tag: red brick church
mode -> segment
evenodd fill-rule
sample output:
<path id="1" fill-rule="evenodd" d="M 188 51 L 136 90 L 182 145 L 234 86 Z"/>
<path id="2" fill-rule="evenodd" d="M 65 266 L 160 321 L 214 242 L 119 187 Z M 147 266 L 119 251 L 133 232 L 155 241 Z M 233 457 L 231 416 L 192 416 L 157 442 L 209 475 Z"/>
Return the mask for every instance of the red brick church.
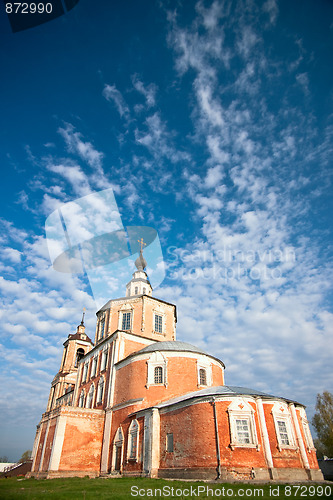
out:
<path id="1" fill-rule="evenodd" d="M 94 343 L 86 334 L 83 319 L 75 334 L 70 334 L 65 342 L 60 369 L 53 381 L 46 410 L 38 426 L 33 451 L 32 477 L 93 476 L 118 474 L 154 477 L 199 478 L 230 480 L 239 479 L 318 480 L 323 478 L 318 465 L 304 406 L 297 402 L 241 387 L 224 385 L 224 365 L 221 360 L 188 343 L 176 340 L 176 306 L 152 296 L 152 289 L 145 271 L 146 263 L 141 251 L 136 263 L 136 270 L 126 288 L 126 296 L 108 301 L 97 313 L 97 323 Z"/>

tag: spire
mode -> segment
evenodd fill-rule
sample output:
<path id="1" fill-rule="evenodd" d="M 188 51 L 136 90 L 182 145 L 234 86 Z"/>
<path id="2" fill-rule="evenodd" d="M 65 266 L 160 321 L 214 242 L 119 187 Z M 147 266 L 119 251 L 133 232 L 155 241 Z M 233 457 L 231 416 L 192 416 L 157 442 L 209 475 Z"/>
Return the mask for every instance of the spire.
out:
<path id="1" fill-rule="evenodd" d="M 85 329 L 84 320 L 86 308 L 84 308 L 83 311 L 81 323 L 77 326 L 77 332 L 75 333 L 80 333 L 84 334 L 85 333 Z"/>
<path id="2" fill-rule="evenodd" d="M 86 308 L 83 308 L 83 313 L 81 323 L 81 324 L 79 325 L 84 326 L 84 319 Z"/>

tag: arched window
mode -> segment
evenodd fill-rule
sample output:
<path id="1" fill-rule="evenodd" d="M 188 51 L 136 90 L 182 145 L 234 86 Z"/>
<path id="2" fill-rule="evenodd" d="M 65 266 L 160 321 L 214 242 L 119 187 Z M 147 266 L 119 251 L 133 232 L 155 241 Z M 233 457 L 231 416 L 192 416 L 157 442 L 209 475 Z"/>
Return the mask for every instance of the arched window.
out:
<path id="1" fill-rule="evenodd" d="M 75 367 L 77 367 L 79 362 L 84 356 L 85 352 L 84 354 L 84 350 L 83 348 L 79 348 L 78 350 L 77 348 L 76 356 Z"/>
<path id="2" fill-rule="evenodd" d="M 94 391 L 94 384 L 92 384 L 89 390 L 88 396 L 87 397 L 87 401 L 86 408 L 91 408 L 93 403 Z"/>
<path id="3" fill-rule="evenodd" d="M 97 394 L 97 398 L 96 403 L 98 404 L 102 403 L 104 390 L 104 379 L 105 378 L 101 377 L 98 384 Z"/>
<path id="4" fill-rule="evenodd" d="M 118 471 L 122 471 L 123 451 L 123 433 L 121 427 L 119 427 L 116 433 L 113 443 L 112 465 L 112 470 Z"/>
<path id="5" fill-rule="evenodd" d="M 155 384 L 159 384 L 163 383 L 163 370 L 162 366 L 156 366 L 154 370 L 154 382 Z"/>
<path id="6" fill-rule="evenodd" d="M 85 395 L 84 390 L 82 390 L 80 395 L 79 402 L 79 407 L 83 408 L 84 406 Z"/>
<path id="7" fill-rule="evenodd" d="M 133 460 L 137 460 L 138 448 L 139 426 L 138 422 L 137 420 L 133 420 L 129 428 L 128 443 L 128 459 Z"/>
<path id="8" fill-rule="evenodd" d="M 207 381 L 206 370 L 202 368 L 199 371 L 199 384 L 202 385 L 207 385 Z"/>

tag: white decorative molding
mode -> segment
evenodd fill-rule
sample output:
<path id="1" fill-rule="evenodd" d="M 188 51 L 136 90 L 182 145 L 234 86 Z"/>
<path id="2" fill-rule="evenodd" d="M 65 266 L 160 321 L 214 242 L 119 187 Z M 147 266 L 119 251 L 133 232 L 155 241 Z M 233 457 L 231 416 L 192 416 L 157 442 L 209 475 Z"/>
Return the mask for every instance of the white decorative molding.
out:
<path id="1" fill-rule="evenodd" d="M 273 417 L 274 423 L 278 446 L 279 452 L 283 449 L 297 449 L 296 441 L 291 421 L 291 417 L 288 405 L 284 402 L 280 402 L 276 401 L 274 404 L 271 412 Z M 282 432 L 283 429 L 286 432 Z M 285 442 L 287 439 L 288 443 Z"/>
<path id="2" fill-rule="evenodd" d="M 123 431 L 121 427 L 119 427 L 115 435 L 113 442 L 112 459 L 112 463 L 111 467 L 112 471 L 114 471 L 116 466 L 116 462 L 117 448 L 120 448 L 120 460 L 120 472 L 122 471 L 123 465 L 123 458 L 124 448 L 123 444 L 124 442 L 124 438 Z"/>
<path id="3" fill-rule="evenodd" d="M 255 412 L 252 406 L 243 398 L 237 397 L 232 401 L 227 410 L 229 416 L 230 438 L 230 446 L 232 450 L 239 447 L 246 448 L 256 448 L 259 452 L 260 447 L 258 440 L 254 415 Z"/>
<path id="4" fill-rule="evenodd" d="M 212 384 L 212 364 L 209 359 L 205 358 L 201 355 L 197 360 L 197 382 L 198 388 L 202 387 L 211 386 Z M 201 369 L 205 370 L 206 374 L 206 385 L 200 384 L 200 369 Z"/>
<path id="5" fill-rule="evenodd" d="M 168 386 L 167 379 L 167 359 L 161 351 L 155 351 L 149 358 L 147 361 L 147 380 L 146 387 L 148 388 L 153 385 L 163 385 L 166 387 Z M 160 366 L 162 369 L 162 384 L 155 384 L 154 378 L 154 374 L 155 368 Z"/>
<path id="6" fill-rule="evenodd" d="M 128 434 L 127 457 L 127 461 L 133 461 L 137 462 L 138 460 L 139 435 L 139 431 L 140 429 L 138 421 L 135 418 L 131 423 L 129 427 Z"/>

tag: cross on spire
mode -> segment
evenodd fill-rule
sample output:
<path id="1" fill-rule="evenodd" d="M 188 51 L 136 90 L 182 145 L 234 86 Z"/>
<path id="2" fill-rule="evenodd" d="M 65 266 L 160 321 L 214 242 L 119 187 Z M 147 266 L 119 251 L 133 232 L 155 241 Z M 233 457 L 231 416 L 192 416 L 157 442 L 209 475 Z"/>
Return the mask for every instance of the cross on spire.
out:
<path id="1" fill-rule="evenodd" d="M 141 240 L 137 240 L 140 244 L 140 253 L 142 253 L 143 247 L 144 246 L 146 246 L 146 242 L 145 244 L 143 238 L 139 239 Z"/>
<path id="2" fill-rule="evenodd" d="M 83 311 L 83 313 L 81 323 L 82 326 L 84 326 L 84 318 L 86 309 L 84 306 Z"/>

